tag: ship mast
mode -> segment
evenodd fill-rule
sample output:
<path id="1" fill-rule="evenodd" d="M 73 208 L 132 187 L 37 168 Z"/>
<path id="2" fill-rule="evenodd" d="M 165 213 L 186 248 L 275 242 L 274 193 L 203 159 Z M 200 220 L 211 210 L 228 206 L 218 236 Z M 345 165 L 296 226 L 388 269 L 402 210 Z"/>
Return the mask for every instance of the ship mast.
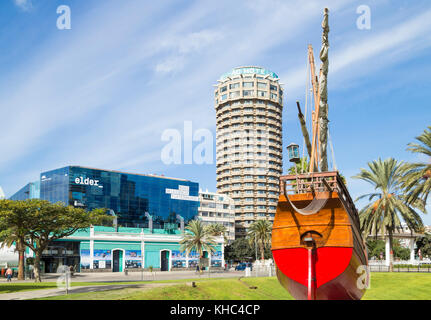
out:
<path id="1" fill-rule="evenodd" d="M 320 156 L 321 157 L 319 165 L 322 172 L 328 171 L 327 149 L 328 135 L 328 118 L 327 87 L 328 65 L 329 65 L 328 56 L 329 45 L 328 36 L 329 32 L 328 15 L 329 10 L 326 7 L 324 10 L 324 18 L 322 24 L 323 31 L 322 36 L 322 47 L 320 53 L 320 57 L 321 63 L 319 81 L 319 109 L 318 114 L 319 128 Z"/>
<path id="2" fill-rule="evenodd" d="M 311 45 L 308 46 L 308 55 L 310 67 L 312 87 L 313 87 L 314 109 L 312 113 L 312 137 L 310 159 L 310 166 L 309 171 L 310 173 L 318 171 L 328 171 L 327 149 L 328 135 L 328 114 L 327 91 L 327 85 L 328 67 L 329 63 L 328 58 L 328 51 L 329 47 L 328 36 L 329 32 L 328 17 L 329 10 L 325 7 L 324 12 L 324 17 L 322 23 L 322 27 L 323 31 L 322 36 L 322 47 L 320 51 L 320 56 L 321 64 L 319 77 L 316 76 L 315 71 L 315 64 L 314 60 L 313 49 Z"/>

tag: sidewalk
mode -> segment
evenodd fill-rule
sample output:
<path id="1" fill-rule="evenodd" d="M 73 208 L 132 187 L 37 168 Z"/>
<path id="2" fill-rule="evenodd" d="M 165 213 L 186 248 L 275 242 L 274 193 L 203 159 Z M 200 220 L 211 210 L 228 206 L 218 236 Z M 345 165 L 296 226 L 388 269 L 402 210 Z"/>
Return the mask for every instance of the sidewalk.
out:
<path id="1" fill-rule="evenodd" d="M 159 271 L 155 272 L 130 272 L 126 275 L 122 272 L 115 273 L 111 272 L 78 273 L 75 273 L 71 280 L 73 282 L 118 282 L 141 281 L 154 281 L 167 280 L 188 279 L 211 278 L 239 277 L 245 275 L 245 271 L 228 271 L 209 273 L 205 271 L 200 274 L 195 271 Z M 41 276 L 43 282 L 56 282 L 61 275 L 61 274 L 52 273 L 50 274 L 45 274 Z M 13 278 L 10 284 L 17 283 L 33 283 L 35 279 L 21 280 L 17 280 Z M 0 284 L 6 284 L 7 280 L 4 278 L 0 278 Z"/>
<path id="2" fill-rule="evenodd" d="M 81 293 L 102 291 L 119 289 L 128 288 L 136 288 L 149 289 L 157 287 L 175 285 L 179 283 L 147 283 L 145 284 L 128 284 L 110 285 L 88 286 L 83 286 L 71 287 L 68 291 L 69 294 L 76 293 Z M 65 289 L 53 288 L 55 289 L 44 289 L 28 291 L 23 291 L 14 293 L 0 294 L 0 300 L 23 300 L 39 298 L 43 298 L 62 295 L 65 295 Z"/>
<path id="3" fill-rule="evenodd" d="M 245 275 L 244 271 L 232 271 L 212 273 L 204 272 L 200 274 L 194 271 L 177 271 L 163 272 L 160 271 L 156 272 L 129 272 L 127 276 L 125 273 L 114 273 L 110 272 L 100 273 L 75 273 L 70 282 L 107 282 L 113 284 L 103 285 L 76 286 L 69 288 L 69 293 L 80 293 L 119 289 L 133 287 L 147 289 L 160 286 L 166 286 L 178 284 L 179 283 L 153 283 L 153 281 L 168 280 L 221 278 L 240 277 Z M 47 289 L 40 289 L 10 293 L 0 293 L 0 300 L 21 300 L 50 297 L 65 294 L 65 289 L 53 288 Z M 42 277 L 42 282 L 55 282 L 63 274 L 44 274 Z M 15 283 L 34 283 L 34 279 L 23 280 L 19 281 L 15 279 L 8 283 L 7 280 L 2 278 L 0 281 L 0 286 L 4 284 L 12 285 Z M 143 281 L 142 284 L 116 284 L 116 282 L 137 282 Z"/>

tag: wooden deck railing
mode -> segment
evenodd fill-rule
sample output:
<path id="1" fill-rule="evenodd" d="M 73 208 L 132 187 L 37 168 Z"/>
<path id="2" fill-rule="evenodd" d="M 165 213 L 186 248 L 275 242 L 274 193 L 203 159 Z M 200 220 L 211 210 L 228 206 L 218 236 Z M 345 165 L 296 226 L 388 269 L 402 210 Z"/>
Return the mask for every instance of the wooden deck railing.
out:
<path id="1" fill-rule="evenodd" d="M 355 225 L 356 232 L 360 232 L 360 223 L 358 213 L 353 201 L 338 171 L 330 171 L 328 172 L 318 172 L 294 175 L 285 175 L 280 177 L 280 194 L 285 194 L 285 190 L 288 194 L 291 192 L 298 194 L 304 193 L 325 192 L 330 191 L 337 192 L 340 200 L 350 216 L 351 220 Z M 358 240 L 361 236 L 357 234 Z"/>

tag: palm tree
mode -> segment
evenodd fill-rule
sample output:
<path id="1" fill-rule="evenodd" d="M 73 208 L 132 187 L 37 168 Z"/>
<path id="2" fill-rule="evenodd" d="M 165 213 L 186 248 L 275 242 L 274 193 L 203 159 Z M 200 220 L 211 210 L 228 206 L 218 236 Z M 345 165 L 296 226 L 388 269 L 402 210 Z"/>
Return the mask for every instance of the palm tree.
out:
<path id="1" fill-rule="evenodd" d="M 20 280 L 24 280 L 24 264 L 25 250 L 25 246 L 22 242 L 21 237 L 17 236 L 16 235 L 11 233 L 7 234 L 9 230 L 4 231 L 6 232 L 1 232 L 0 239 L 3 239 L 0 245 L 0 248 L 9 247 L 13 246 L 15 243 L 15 251 L 18 252 L 18 275 L 17 279 Z"/>
<path id="2" fill-rule="evenodd" d="M 306 157 L 302 157 L 304 158 L 300 158 L 300 160 L 298 163 L 294 163 L 288 170 L 288 173 L 292 175 L 304 173 L 302 172 L 308 172 L 309 170 L 309 159 Z"/>
<path id="3" fill-rule="evenodd" d="M 209 231 L 212 236 L 223 236 L 225 244 L 226 242 L 227 244 L 227 236 L 226 238 L 227 228 L 223 224 L 219 223 L 213 223 L 207 226 L 207 227 Z"/>
<path id="4" fill-rule="evenodd" d="M 188 252 L 194 251 L 198 253 L 200 258 L 204 256 L 203 252 L 206 251 L 210 253 L 215 252 L 215 247 L 216 243 L 212 237 L 211 230 L 207 227 L 204 226 L 200 220 L 191 220 L 186 227 L 186 231 L 183 236 L 183 238 L 180 242 L 181 246 L 179 250 Z M 202 271 L 202 266 L 199 258 L 199 270 Z"/>
<path id="5" fill-rule="evenodd" d="M 407 195 L 407 200 L 410 204 L 419 199 L 425 203 L 431 191 L 431 161 L 427 162 L 407 163 L 404 167 L 405 173 L 403 179 L 403 186 Z M 431 125 L 421 135 L 415 138 L 421 143 L 409 143 L 407 150 L 417 154 L 421 154 L 431 159 Z"/>
<path id="6" fill-rule="evenodd" d="M 261 255 L 261 259 L 264 260 L 265 247 L 269 245 L 271 241 L 272 225 L 268 220 L 257 220 L 249 227 L 248 236 L 249 241 L 250 245 L 257 244 L 259 247 Z"/>
<path id="7" fill-rule="evenodd" d="M 356 201 L 367 197 L 369 202 L 359 213 L 361 225 L 361 230 L 366 236 L 373 235 L 377 238 L 378 233 L 381 232 L 382 236 L 388 235 L 389 239 L 390 253 L 390 271 L 393 271 L 393 235 L 395 230 L 401 227 L 401 220 L 404 220 L 411 230 L 418 231 L 423 225 L 421 218 L 414 208 L 425 209 L 415 204 L 410 204 L 406 203 L 404 194 L 402 192 L 401 185 L 402 169 L 403 163 L 390 158 L 383 161 L 379 158 L 378 160 L 368 163 L 369 170 L 361 169 L 361 172 L 352 178 L 360 179 L 368 182 L 374 186 L 374 192 L 362 195 L 355 200 Z"/>

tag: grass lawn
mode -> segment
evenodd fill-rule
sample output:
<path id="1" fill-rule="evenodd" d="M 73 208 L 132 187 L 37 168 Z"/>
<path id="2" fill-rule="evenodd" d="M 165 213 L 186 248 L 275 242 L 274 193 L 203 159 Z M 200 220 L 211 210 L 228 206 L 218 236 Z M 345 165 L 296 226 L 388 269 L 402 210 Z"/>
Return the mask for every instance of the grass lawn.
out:
<path id="1" fill-rule="evenodd" d="M 363 298 L 365 300 L 431 300 L 431 273 L 404 273 L 406 272 L 384 273 L 377 272 L 375 273 L 371 273 L 371 280 L 370 287 L 366 292 Z"/>
<path id="2" fill-rule="evenodd" d="M 26 291 L 46 289 L 52 289 L 57 288 L 57 282 L 42 282 L 38 283 L 28 282 L 15 283 L 0 283 L 0 294 L 13 293 L 22 291 Z M 71 285 L 74 286 L 78 286 L 101 285 L 107 285 L 113 283 L 93 282 L 95 283 L 87 282 L 72 282 Z"/>
<path id="3" fill-rule="evenodd" d="M 229 299 L 242 300 L 246 299 L 253 300 L 275 300 L 292 299 L 288 292 L 280 285 L 275 277 L 266 277 L 264 278 L 244 278 L 240 281 L 236 278 L 220 279 L 220 278 L 154 281 L 155 282 L 100 282 L 92 283 L 72 282 L 73 286 L 105 285 L 112 284 L 137 284 L 160 283 L 175 283 L 175 285 L 155 288 L 127 288 L 97 292 L 81 293 L 45 298 L 51 300 L 119 300 L 123 299 L 132 300 L 214 300 Z M 371 273 L 371 287 L 366 291 L 363 300 L 431 300 L 431 273 L 400 273 Z M 0 285 L 0 293 L 4 293 L 38 289 L 55 288 L 57 283 L 51 282 L 44 283 L 20 283 Z M 197 285 L 196 289 L 190 286 L 190 281 L 195 281 Z M 258 287 L 253 290 L 249 287 Z"/>
<path id="4" fill-rule="evenodd" d="M 269 300 L 292 299 L 288 292 L 278 284 L 278 280 L 274 277 L 269 278 L 250 278 L 238 280 L 238 278 L 222 279 L 195 279 L 197 287 L 193 288 L 186 280 L 168 282 L 183 282 L 177 285 L 149 289 L 137 288 L 129 288 L 99 292 L 85 293 L 81 293 L 45 298 L 51 300 L 155 300 L 228 300 L 232 299 L 239 300 Z M 250 289 L 250 287 L 258 287 L 255 289 Z"/>

